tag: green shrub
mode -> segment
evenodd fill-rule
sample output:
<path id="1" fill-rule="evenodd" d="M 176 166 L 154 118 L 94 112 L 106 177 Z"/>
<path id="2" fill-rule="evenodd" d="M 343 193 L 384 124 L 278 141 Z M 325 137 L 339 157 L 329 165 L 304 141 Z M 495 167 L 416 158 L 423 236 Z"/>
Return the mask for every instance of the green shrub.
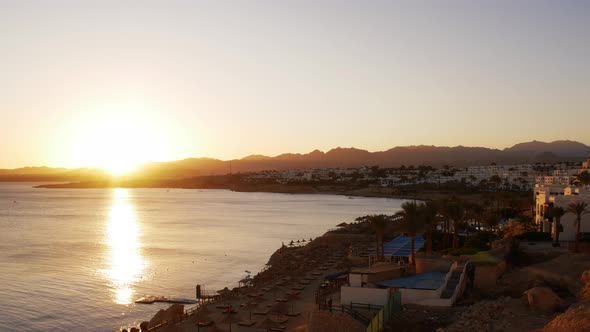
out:
<path id="1" fill-rule="evenodd" d="M 450 248 L 443 251 L 445 253 L 453 256 L 468 255 L 473 255 L 477 254 L 480 250 L 476 248 L 462 247 L 464 248 Z"/>
<path id="2" fill-rule="evenodd" d="M 468 237 L 465 241 L 465 247 L 471 248 L 475 248 L 483 250 L 489 249 L 491 242 L 495 240 L 496 236 L 493 232 L 479 232 Z"/>
<path id="3" fill-rule="evenodd" d="M 504 258 L 507 264 L 513 266 L 521 267 L 529 264 L 529 258 L 520 247 L 520 241 L 515 238 L 511 238 L 509 244 L 509 249 Z"/>

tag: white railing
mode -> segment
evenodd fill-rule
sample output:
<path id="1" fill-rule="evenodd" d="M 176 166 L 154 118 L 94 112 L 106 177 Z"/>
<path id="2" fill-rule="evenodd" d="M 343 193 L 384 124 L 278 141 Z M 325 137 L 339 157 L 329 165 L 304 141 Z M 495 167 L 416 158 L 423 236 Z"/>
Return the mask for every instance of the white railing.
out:
<path id="1" fill-rule="evenodd" d="M 464 288 L 466 281 L 465 277 L 468 264 L 468 262 L 466 262 L 464 266 L 460 277 L 459 282 L 455 288 L 454 292 L 451 298 L 450 297 L 451 304 L 454 304 L 457 298 Z"/>

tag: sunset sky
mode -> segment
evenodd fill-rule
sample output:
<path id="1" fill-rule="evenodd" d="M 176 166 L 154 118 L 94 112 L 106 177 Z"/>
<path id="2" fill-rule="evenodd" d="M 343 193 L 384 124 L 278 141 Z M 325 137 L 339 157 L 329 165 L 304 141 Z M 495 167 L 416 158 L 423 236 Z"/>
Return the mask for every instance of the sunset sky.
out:
<path id="1" fill-rule="evenodd" d="M 285 152 L 302 152 L 346 145 L 376 151 L 400 145 L 460 145 L 504 148 L 521 141 L 571 139 L 590 144 L 590 1 L 301 1 L 105 1 L 0 1 L 0 168 L 40 165 L 73 167 L 106 165 L 106 159 L 135 162 L 205 156 L 224 159 L 239 158 L 252 154 L 276 155 Z"/>

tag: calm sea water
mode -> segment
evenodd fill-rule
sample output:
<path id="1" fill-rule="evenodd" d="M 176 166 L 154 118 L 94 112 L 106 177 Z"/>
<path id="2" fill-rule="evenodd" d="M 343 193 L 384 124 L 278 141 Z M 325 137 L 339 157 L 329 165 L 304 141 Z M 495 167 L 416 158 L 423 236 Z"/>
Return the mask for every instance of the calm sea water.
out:
<path id="1" fill-rule="evenodd" d="M 120 326 L 149 319 L 163 304 L 144 305 L 132 303 L 137 298 L 148 294 L 194 298 L 196 284 L 202 284 L 207 291 L 237 286 L 237 281 L 246 275 L 245 270 L 259 271 L 282 242 L 319 236 L 329 228 L 343 221 L 350 221 L 360 215 L 372 213 L 394 213 L 403 201 L 377 198 L 348 198 L 344 196 L 253 193 L 240 193 L 222 190 L 142 189 L 34 189 L 30 183 L 0 183 L 0 331 L 113 331 Z"/>

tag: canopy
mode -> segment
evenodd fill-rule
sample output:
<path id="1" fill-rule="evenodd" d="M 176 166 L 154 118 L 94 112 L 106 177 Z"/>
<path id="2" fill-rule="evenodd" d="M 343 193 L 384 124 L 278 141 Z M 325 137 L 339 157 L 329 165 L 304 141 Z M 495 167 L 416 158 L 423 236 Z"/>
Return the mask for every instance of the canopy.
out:
<path id="1" fill-rule="evenodd" d="M 409 257 L 411 254 L 411 237 L 403 235 L 401 235 L 389 242 L 384 245 L 384 256 L 405 257 Z M 416 236 L 415 241 L 414 249 L 414 253 L 420 250 L 424 245 L 424 240 L 422 236 Z"/>

